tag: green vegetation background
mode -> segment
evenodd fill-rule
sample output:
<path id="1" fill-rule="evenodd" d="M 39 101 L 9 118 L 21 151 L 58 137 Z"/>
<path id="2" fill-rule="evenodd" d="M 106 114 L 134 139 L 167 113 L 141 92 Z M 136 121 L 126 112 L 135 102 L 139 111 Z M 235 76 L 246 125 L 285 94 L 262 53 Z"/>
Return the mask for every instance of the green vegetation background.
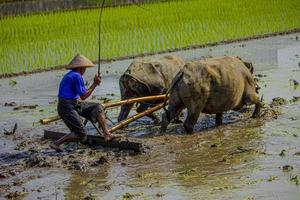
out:
<path id="1" fill-rule="evenodd" d="M 148 10 L 133 6 L 117 7 L 104 9 L 101 27 L 102 59 L 107 59 L 150 52 L 155 52 L 168 49 L 180 48 L 192 45 L 203 44 L 264 34 L 300 28 L 300 0 L 209 0 L 188 0 L 186 1 L 174 1 L 141 5 Z M 98 44 L 98 27 L 99 9 L 90 9 L 70 11 L 9 17 L 0 19 L 0 74 L 7 73 L 29 71 L 67 64 L 76 53 L 82 53 L 93 60 L 97 60 Z"/>

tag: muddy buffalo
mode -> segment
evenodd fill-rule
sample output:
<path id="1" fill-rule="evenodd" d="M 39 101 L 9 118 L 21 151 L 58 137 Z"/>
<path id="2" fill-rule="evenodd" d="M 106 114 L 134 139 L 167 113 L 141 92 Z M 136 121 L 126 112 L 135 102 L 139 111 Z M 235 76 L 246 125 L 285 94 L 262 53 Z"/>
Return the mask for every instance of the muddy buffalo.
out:
<path id="1" fill-rule="evenodd" d="M 168 55 L 158 59 L 146 60 L 137 60 L 133 61 L 125 72 L 120 78 L 119 83 L 121 96 L 122 100 L 131 98 L 135 97 L 139 97 L 155 95 L 162 94 L 166 92 L 175 76 L 183 67 L 185 63 L 181 58 L 175 55 Z M 121 121 L 127 118 L 133 104 L 128 105 L 122 105 L 120 113 L 118 117 L 118 121 Z M 143 102 L 138 105 L 137 112 L 142 112 L 149 107 L 153 106 L 159 102 Z M 158 123 L 159 121 L 158 117 L 152 114 L 148 116 L 153 119 L 155 123 Z"/>
<path id="2" fill-rule="evenodd" d="M 257 86 L 252 74 L 253 72 L 253 68 L 251 63 L 243 62 L 239 57 L 230 57 L 226 57 L 202 59 L 189 62 L 180 71 L 173 80 L 169 93 L 169 100 L 168 111 L 164 113 L 161 126 L 161 131 L 165 132 L 169 122 L 181 112 L 185 108 L 187 108 L 187 117 L 184 122 L 184 127 L 187 132 L 191 133 L 198 119 L 200 112 L 211 114 L 216 114 L 216 124 L 218 125 L 222 124 L 222 113 L 231 110 L 238 110 L 244 105 L 255 104 L 255 109 L 252 116 L 255 117 L 259 114 L 260 106 L 260 100 L 256 92 Z"/>

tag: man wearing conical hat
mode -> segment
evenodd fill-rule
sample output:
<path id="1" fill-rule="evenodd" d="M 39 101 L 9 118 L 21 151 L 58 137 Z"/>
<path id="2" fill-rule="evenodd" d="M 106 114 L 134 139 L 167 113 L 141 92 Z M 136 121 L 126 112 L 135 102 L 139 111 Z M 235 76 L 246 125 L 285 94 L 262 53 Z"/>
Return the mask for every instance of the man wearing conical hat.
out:
<path id="1" fill-rule="evenodd" d="M 71 133 L 64 136 L 49 146 L 57 151 L 62 151 L 60 145 L 65 142 L 81 141 L 85 141 L 87 135 L 82 121 L 80 117 L 81 116 L 93 122 L 94 123 L 98 122 L 99 126 L 103 131 L 104 137 L 106 141 L 110 141 L 115 137 L 109 131 L 104 113 L 101 105 L 96 103 L 88 103 L 83 101 L 90 96 L 94 90 L 101 82 L 101 75 L 95 75 L 92 85 L 88 89 L 84 85 L 84 81 L 82 76 L 85 72 L 87 68 L 95 66 L 90 60 L 82 55 L 77 54 L 66 68 L 71 70 L 64 76 L 60 83 L 58 95 L 59 99 L 57 109 L 60 116 L 68 128 L 70 129 Z"/>

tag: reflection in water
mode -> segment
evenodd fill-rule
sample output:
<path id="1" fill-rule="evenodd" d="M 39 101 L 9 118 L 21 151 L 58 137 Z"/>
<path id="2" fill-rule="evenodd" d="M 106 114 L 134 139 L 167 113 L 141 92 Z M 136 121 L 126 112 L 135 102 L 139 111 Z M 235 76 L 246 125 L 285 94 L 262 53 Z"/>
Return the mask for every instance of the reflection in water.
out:
<path id="1" fill-rule="evenodd" d="M 110 186 L 109 183 L 111 182 L 108 180 L 115 180 L 108 174 L 111 170 L 109 165 L 105 165 L 96 168 L 92 171 L 86 172 L 79 172 L 75 171 L 70 177 L 69 181 L 67 185 L 64 189 L 65 193 L 65 197 L 68 199 L 82 199 L 90 195 L 97 195 L 96 192 L 103 191 L 101 192 L 108 190 Z"/>
<path id="2" fill-rule="evenodd" d="M 256 120 L 245 120 L 238 123 L 202 132 L 197 134 L 177 136 L 175 135 L 159 136 L 152 138 L 147 138 L 151 144 L 153 151 L 147 154 L 128 158 L 126 162 L 126 166 L 121 166 L 120 163 L 112 163 L 110 168 L 107 166 L 91 173 L 78 174 L 76 173 L 70 178 L 70 182 L 68 186 L 65 190 L 68 198 L 77 197 L 83 197 L 92 192 L 101 199 L 121 199 L 127 193 L 139 199 L 147 198 L 152 199 L 158 196 L 162 196 L 166 199 L 197 199 L 198 196 L 205 197 L 213 197 L 221 194 L 217 191 L 240 188 L 241 182 L 239 178 L 253 169 L 256 165 L 255 161 L 256 155 L 259 155 L 260 150 L 259 142 L 261 138 L 260 130 L 261 122 Z M 91 184 L 84 185 L 91 180 Z M 223 191 L 221 195 L 225 195 Z"/>
<path id="3" fill-rule="evenodd" d="M 300 174 L 300 159 L 294 154 L 300 151 L 300 139 L 299 141 L 300 133 L 300 114 L 299 116 L 300 104 L 299 103 L 293 103 L 286 106 L 281 109 L 282 115 L 279 116 L 277 120 L 273 120 L 266 123 L 261 129 L 262 136 L 260 140 L 266 155 L 256 157 L 256 161 L 257 167 L 246 176 L 242 177 L 242 179 L 247 185 L 243 189 L 243 194 L 239 191 L 234 191 L 233 196 L 237 199 L 245 199 L 249 197 L 256 199 L 272 200 L 275 199 L 288 199 L 295 200 L 299 199 L 300 193 L 299 187 L 289 180 L 291 177 Z M 289 172 L 283 172 L 282 167 L 286 165 L 293 166 L 293 170 Z M 284 149 L 285 154 L 281 154 Z M 242 197 L 244 198 L 237 198 Z"/>
<path id="4" fill-rule="evenodd" d="M 219 195 L 218 191 L 223 191 L 221 194 L 225 197 L 224 190 L 240 188 L 242 183 L 238 178 L 252 170 L 256 165 L 254 157 L 260 153 L 259 142 L 261 137 L 260 132 L 260 128 L 261 124 L 259 122 L 250 120 L 231 125 L 227 125 L 207 132 L 202 132 L 190 138 L 174 148 L 176 149 L 180 149 L 181 152 L 177 154 L 176 163 L 176 170 L 178 181 L 183 187 L 184 192 L 191 198 L 198 196 L 212 198 L 216 195 Z"/>

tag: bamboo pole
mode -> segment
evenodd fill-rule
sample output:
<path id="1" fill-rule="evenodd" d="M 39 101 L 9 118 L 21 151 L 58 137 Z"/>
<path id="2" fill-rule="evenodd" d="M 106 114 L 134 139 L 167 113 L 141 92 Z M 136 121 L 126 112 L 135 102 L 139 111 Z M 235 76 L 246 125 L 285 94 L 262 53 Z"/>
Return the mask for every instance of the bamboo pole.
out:
<path id="1" fill-rule="evenodd" d="M 42 124 L 47 124 L 61 119 L 60 116 L 56 115 L 58 116 L 54 116 L 47 118 L 41 119 L 40 122 Z"/>
<path id="2" fill-rule="evenodd" d="M 151 96 L 141 97 L 124 100 L 119 101 L 115 102 L 108 103 L 102 104 L 104 108 L 104 109 L 114 107 L 123 105 L 136 103 L 139 102 L 148 101 L 159 100 L 163 100 L 167 97 L 166 96 L 164 93 L 163 95 L 159 95 Z M 53 116 L 51 117 L 45 118 L 40 120 L 41 125 L 42 124 L 47 124 L 58 120 L 61 118 L 58 116 Z"/>
<path id="3" fill-rule="evenodd" d="M 111 128 L 110 131 L 110 132 L 114 132 L 119 129 L 122 128 L 132 122 L 138 119 L 154 112 L 164 107 L 164 103 L 162 103 L 158 105 L 148 109 L 145 111 L 137 114 L 129 118 L 122 121 L 116 125 Z"/>
<path id="4" fill-rule="evenodd" d="M 167 97 L 166 96 L 164 93 L 163 95 L 159 95 L 151 96 L 141 97 L 129 99 L 123 100 L 116 102 L 114 102 L 103 104 L 104 108 L 107 108 L 119 106 L 123 105 L 136 103 L 139 102 L 148 101 L 159 100 L 163 100 Z"/>

